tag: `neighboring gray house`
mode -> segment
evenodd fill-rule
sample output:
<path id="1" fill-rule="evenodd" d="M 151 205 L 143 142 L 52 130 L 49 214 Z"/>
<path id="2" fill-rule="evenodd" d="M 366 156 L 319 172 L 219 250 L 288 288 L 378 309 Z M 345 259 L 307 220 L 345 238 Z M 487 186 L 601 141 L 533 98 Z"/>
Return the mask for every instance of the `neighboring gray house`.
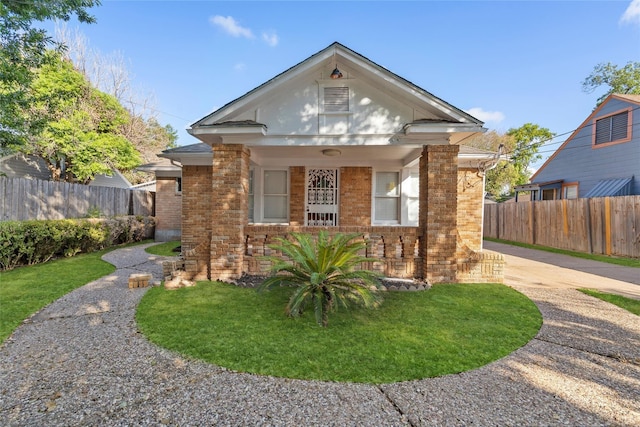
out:
<path id="1" fill-rule="evenodd" d="M 516 187 L 516 202 L 520 192 L 531 192 L 531 200 L 548 200 L 633 195 L 640 195 L 640 95 L 611 94 L 607 97 L 542 166 L 531 178 L 530 183 Z"/>
<path id="2" fill-rule="evenodd" d="M 0 157 L 0 176 L 6 176 L 10 178 L 22 178 L 37 179 L 46 181 L 51 180 L 51 173 L 43 159 L 39 157 L 31 155 L 26 155 L 19 153 Z M 118 171 L 114 169 L 112 175 L 98 174 L 95 177 L 89 184 L 91 186 L 97 186 L 123 188 L 127 189 L 132 188 L 132 184 Z"/>

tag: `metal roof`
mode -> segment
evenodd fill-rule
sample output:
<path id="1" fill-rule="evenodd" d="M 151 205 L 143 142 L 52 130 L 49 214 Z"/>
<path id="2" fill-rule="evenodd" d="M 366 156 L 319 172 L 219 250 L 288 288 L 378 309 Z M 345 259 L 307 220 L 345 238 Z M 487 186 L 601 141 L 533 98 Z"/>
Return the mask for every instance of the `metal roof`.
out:
<path id="1" fill-rule="evenodd" d="M 587 198 L 597 197 L 618 196 L 631 195 L 633 177 L 628 178 L 608 179 L 599 181 L 584 197 Z"/>

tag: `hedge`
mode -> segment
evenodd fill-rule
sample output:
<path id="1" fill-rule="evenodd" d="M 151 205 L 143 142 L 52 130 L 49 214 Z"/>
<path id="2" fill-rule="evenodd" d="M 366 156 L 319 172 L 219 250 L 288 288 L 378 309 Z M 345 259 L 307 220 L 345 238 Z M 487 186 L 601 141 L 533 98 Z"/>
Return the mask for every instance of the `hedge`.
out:
<path id="1" fill-rule="evenodd" d="M 153 236 L 154 219 L 149 217 L 131 216 L 125 216 L 103 219 L 86 219 L 10 221 L 0 222 L 0 270 L 9 270 L 22 265 L 31 265 L 44 262 L 56 257 L 69 257 L 81 252 L 86 253 L 100 250 L 113 245 L 139 241 Z"/>

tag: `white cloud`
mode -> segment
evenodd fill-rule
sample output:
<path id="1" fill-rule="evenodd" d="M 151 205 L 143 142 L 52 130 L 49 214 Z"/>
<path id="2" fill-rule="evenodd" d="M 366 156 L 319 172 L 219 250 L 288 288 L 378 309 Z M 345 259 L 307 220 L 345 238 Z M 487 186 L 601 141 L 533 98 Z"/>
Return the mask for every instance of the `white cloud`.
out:
<path id="1" fill-rule="evenodd" d="M 238 22 L 234 18 L 230 16 L 225 17 L 223 16 L 217 15 L 210 18 L 210 22 L 215 25 L 221 28 L 226 32 L 231 35 L 235 37 L 244 37 L 250 39 L 256 38 L 251 30 L 251 29 L 240 26 Z"/>
<path id="2" fill-rule="evenodd" d="M 484 122 L 488 122 L 499 123 L 505 119 L 505 115 L 501 112 L 497 111 L 486 111 L 479 107 L 474 107 L 466 111 L 467 113 L 475 117 Z"/>
<path id="3" fill-rule="evenodd" d="M 246 68 L 246 64 L 242 63 L 238 63 L 234 65 L 234 69 L 237 71 L 244 71 Z"/>
<path id="4" fill-rule="evenodd" d="M 640 0 L 632 0 L 628 7 L 620 19 L 620 23 L 640 24 Z"/>
<path id="5" fill-rule="evenodd" d="M 279 38 L 275 31 L 271 31 L 267 32 L 263 32 L 262 35 L 263 40 L 270 46 L 273 47 L 277 46 L 279 42 Z"/>

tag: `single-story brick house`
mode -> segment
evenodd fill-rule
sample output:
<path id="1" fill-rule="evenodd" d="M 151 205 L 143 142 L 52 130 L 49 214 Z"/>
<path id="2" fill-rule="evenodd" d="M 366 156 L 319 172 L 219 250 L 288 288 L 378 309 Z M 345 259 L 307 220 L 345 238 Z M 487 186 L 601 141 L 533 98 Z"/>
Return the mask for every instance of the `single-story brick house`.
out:
<path id="1" fill-rule="evenodd" d="M 485 170 L 496 162 L 496 154 L 463 146 L 464 141 L 485 130 L 481 121 L 338 43 L 333 44 L 191 125 L 189 132 L 212 149 L 208 152 L 189 146 L 166 150 L 160 155 L 181 165 L 182 203 L 181 239 L 186 271 L 195 279 L 234 280 L 245 274 L 263 275 L 269 265 L 260 257 L 271 252 L 267 245 L 292 231 L 315 233 L 319 230 L 359 233 L 369 244 L 369 256 L 381 259 L 370 267 L 381 271 L 388 277 L 424 279 L 430 282 L 501 282 L 504 262 L 501 255 L 482 251 L 482 224 Z"/>

